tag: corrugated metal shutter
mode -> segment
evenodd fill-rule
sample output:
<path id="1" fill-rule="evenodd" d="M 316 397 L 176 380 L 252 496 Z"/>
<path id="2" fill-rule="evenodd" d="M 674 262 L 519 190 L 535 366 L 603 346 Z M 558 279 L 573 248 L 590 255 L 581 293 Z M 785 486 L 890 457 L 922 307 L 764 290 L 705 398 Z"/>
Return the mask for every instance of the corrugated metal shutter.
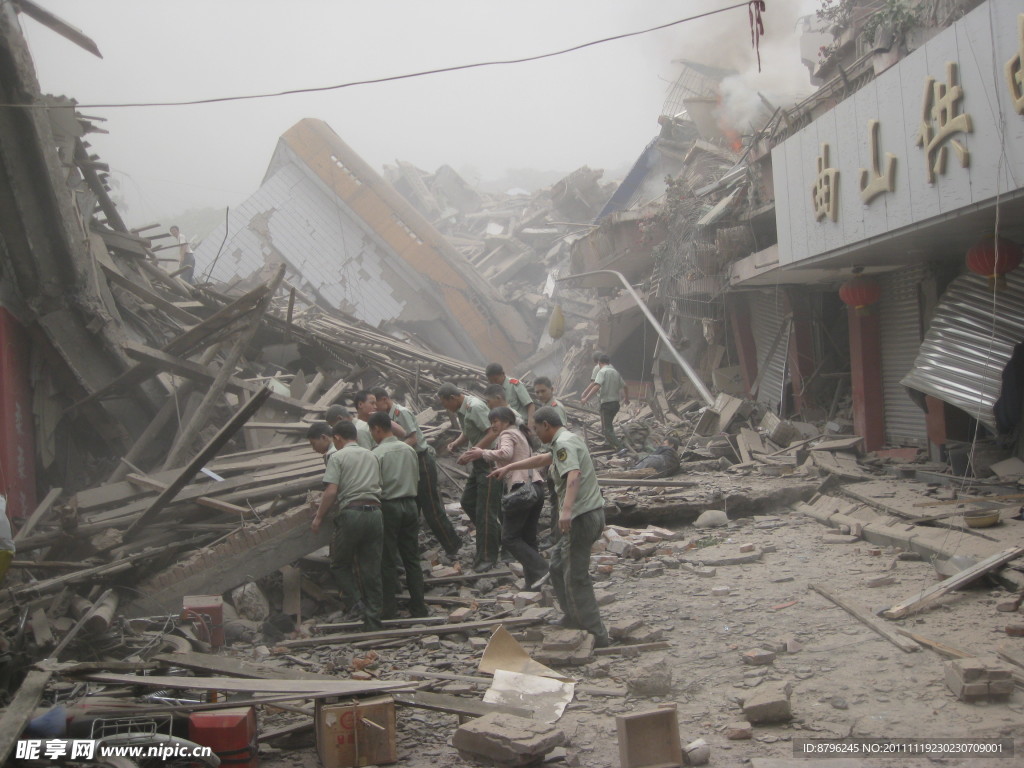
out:
<path id="1" fill-rule="evenodd" d="M 919 287 L 926 274 L 924 267 L 915 266 L 879 276 L 883 294 L 878 305 L 881 335 L 885 430 L 887 443 L 927 447 L 927 431 L 925 413 L 910 397 L 901 380 L 913 367 L 922 339 Z"/>
<path id="2" fill-rule="evenodd" d="M 752 329 L 757 350 L 758 372 L 761 377 L 756 399 L 778 413 L 788 375 L 787 365 L 790 330 L 788 326 L 783 332 L 783 337 L 776 342 L 783 324 L 786 319 L 786 302 L 780 290 L 753 294 L 750 301 Z"/>

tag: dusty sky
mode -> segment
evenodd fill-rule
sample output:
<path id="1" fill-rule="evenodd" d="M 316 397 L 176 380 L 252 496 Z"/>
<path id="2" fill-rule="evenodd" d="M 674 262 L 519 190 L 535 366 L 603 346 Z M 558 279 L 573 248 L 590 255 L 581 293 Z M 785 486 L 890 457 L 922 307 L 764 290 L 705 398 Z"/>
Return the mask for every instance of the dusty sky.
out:
<path id="1" fill-rule="evenodd" d="M 659 130 L 656 122 L 669 85 L 679 71 L 671 59 L 692 58 L 737 68 L 751 87 L 770 93 L 808 86 L 791 34 L 797 15 L 814 11 L 815 0 L 768 0 L 768 39 L 762 46 L 763 75 L 753 71 L 747 8 L 738 8 L 704 20 L 538 62 L 486 68 L 329 92 L 213 105 L 154 108 L 82 108 L 83 113 L 105 117 L 108 134 L 88 138 L 120 183 L 130 225 L 151 223 L 197 207 L 235 205 L 257 189 L 279 135 L 304 116 L 322 118 L 375 168 L 402 158 L 430 171 L 447 162 L 459 170 L 474 169 L 482 180 L 501 178 L 508 168 L 570 171 L 582 165 L 607 169 L 627 167 Z M 495 2 L 476 0 L 394 0 L 389 2 L 224 0 L 99 0 L 43 0 L 43 5 L 94 38 L 105 58 L 98 59 L 26 17 L 22 18 L 43 91 L 71 96 L 81 104 L 194 99 L 318 86 L 487 60 L 532 55 L 668 22 L 732 4 L 729 0 L 582 0 Z"/>

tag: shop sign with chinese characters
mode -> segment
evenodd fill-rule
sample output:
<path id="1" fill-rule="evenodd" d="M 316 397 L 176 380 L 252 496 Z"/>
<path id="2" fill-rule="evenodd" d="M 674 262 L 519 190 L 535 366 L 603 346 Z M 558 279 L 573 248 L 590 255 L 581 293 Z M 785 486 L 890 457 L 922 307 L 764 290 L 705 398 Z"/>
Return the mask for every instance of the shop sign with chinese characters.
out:
<path id="1" fill-rule="evenodd" d="M 1024 186 L 1024 19 L 1019 0 L 989 0 L 774 149 L 772 154 L 780 264 L 790 264 L 841 249 L 992 199 L 998 194 L 1014 193 Z"/>

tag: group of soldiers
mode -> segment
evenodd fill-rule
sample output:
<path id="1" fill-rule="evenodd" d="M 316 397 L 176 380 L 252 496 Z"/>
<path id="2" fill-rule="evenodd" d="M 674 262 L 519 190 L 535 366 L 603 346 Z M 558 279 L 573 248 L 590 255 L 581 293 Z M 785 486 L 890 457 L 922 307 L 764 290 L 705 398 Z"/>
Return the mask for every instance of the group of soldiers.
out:
<path id="1" fill-rule="evenodd" d="M 462 432 L 446 446 L 452 455 L 466 447 L 458 461 L 470 469 L 460 504 L 475 528 L 474 572 L 483 573 L 496 566 L 503 549 L 522 563 L 527 588 L 537 588 L 550 580 L 563 615 L 558 624 L 591 632 L 598 647 L 609 644 L 608 635 L 600 616 L 589 571 L 591 547 L 604 530 L 604 504 L 592 460 L 584 440 L 566 428 L 566 409 L 555 399 L 550 379 L 536 378 L 532 397 L 522 381 L 506 376 L 501 364 L 491 363 L 484 372 L 489 383 L 481 398 L 445 382 L 436 393 L 442 407 L 456 416 Z M 463 541 L 447 514 L 438 489 L 436 455 L 410 410 L 394 402 L 384 387 L 354 395 L 355 419 L 344 405 L 330 406 L 323 421 L 313 424 L 306 435 L 312 448 L 324 456 L 324 492 L 312 518 L 312 531 L 317 532 L 329 516 L 332 527 L 331 572 L 352 619 L 361 618 L 365 630 L 381 629 L 383 620 L 397 617 L 400 570 L 404 570 L 409 596 L 408 609 L 413 618 L 428 615 L 418 548 L 420 513 L 450 562 L 457 561 Z M 583 398 L 600 390 L 602 421 L 610 411 L 605 433 L 613 447 L 620 448 L 610 421 L 618 407 L 622 379 L 604 355 Z M 545 485 L 550 489 L 552 517 L 550 553 L 545 561 L 537 538 L 537 519 L 543 506 Z M 537 482 L 527 510 L 503 509 L 502 498 L 525 482 Z M 604 408 L 614 395 L 614 408 Z"/>

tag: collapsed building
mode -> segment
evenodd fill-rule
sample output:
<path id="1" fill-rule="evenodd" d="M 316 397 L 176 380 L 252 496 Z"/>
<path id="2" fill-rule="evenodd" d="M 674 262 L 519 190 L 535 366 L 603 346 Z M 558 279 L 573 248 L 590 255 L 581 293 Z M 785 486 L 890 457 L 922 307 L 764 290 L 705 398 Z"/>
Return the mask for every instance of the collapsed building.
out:
<path id="1" fill-rule="evenodd" d="M 766 105 L 755 130 L 723 125 L 721 86 L 730 73 L 687 61 L 660 119 L 662 129 L 588 233 L 572 244 L 575 273 L 614 268 L 636 284 L 707 386 L 757 400 L 765 411 L 864 436 L 868 448 L 915 446 L 933 458 L 958 457 L 977 432 L 993 436 L 1019 422 L 1020 396 L 1015 380 L 1020 309 L 1015 268 L 1023 239 L 1018 208 L 1021 192 L 1020 33 L 1015 24 L 992 22 L 994 32 L 978 37 L 992 20 L 1014 18 L 1008 3 L 916 3 L 906 17 L 875 12 L 866 4 L 848 3 L 850 13 L 829 29 L 831 43 L 804 57 L 819 88 L 799 104 Z M 673 387 L 695 394 L 684 373 L 647 330 L 633 301 L 601 276 L 572 283 L 599 286 L 606 299 L 594 345 L 612 352 L 635 383 Z M 966 42 L 980 39 L 996 53 L 979 65 Z M 808 25 L 807 46 L 823 37 L 820 23 Z M 979 472 L 989 463 L 978 454 Z"/>

